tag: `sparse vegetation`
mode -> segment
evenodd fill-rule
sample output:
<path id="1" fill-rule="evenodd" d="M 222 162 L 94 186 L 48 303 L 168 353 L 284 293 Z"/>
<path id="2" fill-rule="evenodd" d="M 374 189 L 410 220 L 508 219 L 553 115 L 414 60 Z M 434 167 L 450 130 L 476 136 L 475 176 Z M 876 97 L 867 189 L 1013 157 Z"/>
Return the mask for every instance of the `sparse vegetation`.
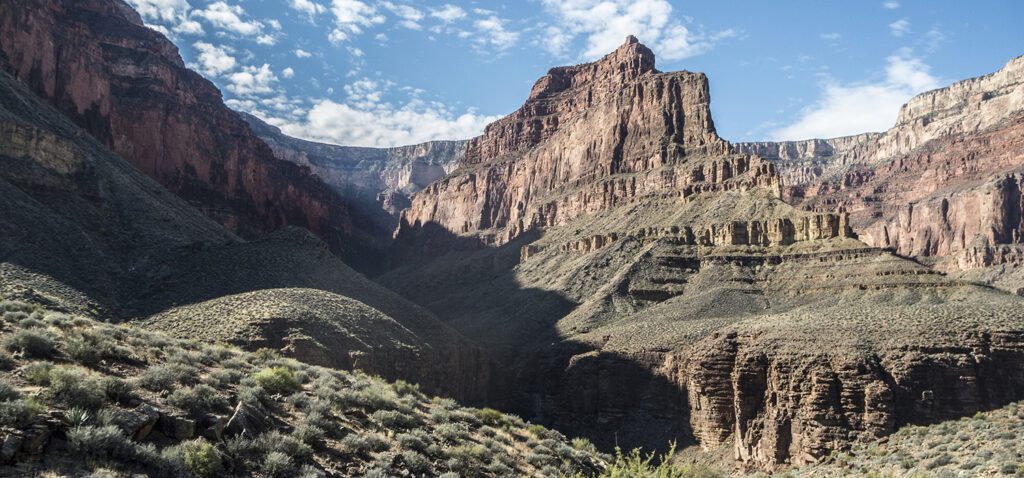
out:
<path id="1" fill-rule="evenodd" d="M 5 317 L 0 326 L 6 361 L 0 372 L 0 426 L 30 434 L 33 427 L 53 428 L 49 436 L 67 436 L 66 456 L 54 461 L 45 447 L 37 454 L 17 454 L 15 468 L 21 474 L 100 473 L 106 476 L 196 477 L 227 476 L 301 477 L 328 476 L 476 476 L 483 477 L 536 476 L 592 476 L 601 472 L 609 458 L 591 447 L 571 445 L 562 434 L 535 425 L 529 432 L 521 419 L 492 409 L 467 409 L 452 400 L 426 397 L 415 385 L 400 381 L 392 384 L 367 375 L 309 366 L 268 351 L 250 354 L 233 348 L 171 338 L 135 327 L 110 325 L 85 318 L 52 314 L 30 305 L 0 301 Z M 227 423 L 239 406 L 248 414 L 243 422 Z"/>

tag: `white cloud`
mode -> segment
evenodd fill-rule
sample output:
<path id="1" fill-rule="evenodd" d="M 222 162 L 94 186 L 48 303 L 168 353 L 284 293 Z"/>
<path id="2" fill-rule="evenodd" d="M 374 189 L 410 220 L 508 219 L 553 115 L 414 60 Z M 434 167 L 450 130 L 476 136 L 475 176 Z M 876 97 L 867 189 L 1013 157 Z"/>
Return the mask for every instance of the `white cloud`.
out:
<path id="1" fill-rule="evenodd" d="M 218 1 L 207 6 L 207 8 L 202 10 L 194 10 L 191 15 L 204 19 L 212 25 L 218 28 L 245 36 L 251 36 L 260 35 L 263 30 L 263 23 L 253 20 L 242 20 L 246 14 L 245 10 L 239 5 L 230 5 L 222 1 Z"/>
<path id="2" fill-rule="evenodd" d="M 327 8 L 321 4 L 308 0 L 290 0 L 289 4 L 291 8 L 305 14 L 311 21 L 318 15 L 326 12 Z"/>
<path id="3" fill-rule="evenodd" d="M 228 83 L 227 90 L 240 96 L 249 96 L 263 94 L 273 93 L 274 91 L 272 84 L 277 82 L 277 78 L 270 68 L 268 64 L 264 64 L 260 67 L 247 66 L 241 71 L 231 74 L 228 78 Z"/>
<path id="4" fill-rule="evenodd" d="M 901 19 L 889 24 L 890 33 L 894 36 L 898 37 L 902 36 L 910 31 L 910 22 L 905 19 Z"/>
<path id="5" fill-rule="evenodd" d="M 201 25 L 197 22 L 189 19 L 189 14 L 192 8 L 187 0 L 127 0 L 146 21 L 157 23 L 148 25 L 166 35 L 173 33 L 196 35 L 202 35 L 204 32 Z"/>
<path id="6" fill-rule="evenodd" d="M 397 4 L 389 1 L 385 1 L 380 4 L 383 6 L 401 19 L 400 24 L 404 27 L 409 29 L 418 30 L 422 28 L 419 23 L 425 16 L 423 12 L 413 7 L 407 5 Z"/>
<path id="7" fill-rule="evenodd" d="M 693 32 L 673 15 L 673 6 L 666 0 L 541 0 L 546 9 L 554 15 L 554 26 L 549 26 L 545 32 L 557 39 L 546 46 L 553 55 L 564 56 L 572 40 L 581 35 L 585 37 L 585 46 L 581 56 L 585 59 L 596 59 L 612 51 L 620 45 L 628 35 L 634 35 L 653 49 L 659 56 L 670 60 L 691 57 L 702 53 L 713 47 L 715 41 L 735 35 L 736 31 L 730 30 L 710 36 Z"/>
<path id="8" fill-rule="evenodd" d="M 311 53 L 302 49 L 297 49 L 293 52 L 297 58 L 309 58 L 313 55 Z"/>
<path id="9" fill-rule="evenodd" d="M 363 28 L 384 22 L 385 18 L 377 12 L 375 8 L 359 0 L 332 0 L 331 11 L 335 18 L 335 27 L 329 35 L 329 39 L 333 44 L 349 39 L 351 35 L 362 33 Z"/>
<path id="10" fill-rule="evenodd" d="M 900 7 L 900 3 L 897 1 L 893 0 L 889 0 L 882 3 L 883 8 L 888 9 L 895 9 Z"/>
<path id="11" fill-rule="evenodd" d="M 866 82 L 844 85 L 830 80 L 824 86 L 823 96 L 813 105 L 803 111 L 800 118 L 793 124 L 773 131 L 771 135 L 774 140 L 798 140 L 814 138 L 828 138 L 870 132 L 883 131 L 893 126 L 901 106 L 914 96 L 922 92 L 936 88 L 940 85 L 940 81 L 929 73 L 931 68 L 905 50 L 888 57 L 885 80 L 875 82 Z"/>
<path id="12" fill-rule="evenodd" d="M 198 69 L 206 75 L 216 77 L 233 70 L 236 66 L 237 62 L 235 58 L 229 54 L 231 50 L 230 47 L 218 46 L 202 41 L 198 41 L 192 45 L 198 53 Z"/>
<path id="13" fill-rule="evenodd" d="M 493 14 L 489 14 L 485 17 L 477 20 L 473 23 L 477 30 L 475 38 L 475 42 L 482 47 L 492 47 L 500 51 L 506 50 L 515 45 L 519 38 L 519 32 L 510 31 L 505 28 L 505 20 L 500 18 Z"/>
<path id="14" fill-rule="evenodd" d="M 431 10 L 431 16 L 440 20 L 445 23 L 450 23 L 464 18 L 468 15 L 465 10 L 458 6 L 450 4 L 446 4 L 440 8 Z"/>
<path id="15" fill-rule="evenodd" d="M 282 77 L 288 79 L 293 78 L 295 73 L 293 68 L 289 67 L 288 67 L 283 70 L 282 71 Z"/>
<path id="16" fill-rule="evenodd" d="M 397 88 L 393 82 L 363 78 L 344 86 L 346 98 L 343 102 L 325 98 L 315 99 L 307 106 L 280 96 L 261 99 L 229 99 L 230 107 L 247 111 L 263 118 L 289 135 L 310 140 L 356 146 L 383 147 L 412 144 L 441 139 L 463 139 L 479 135 L 486 125 L 499 117 L 481 115 L 472 110 L 456 113 L 441 102 L 420 100 L 421 91 L 414 88 Z M 388 102 L 385 98 L 396 89 L 409 95 L 408 100 L 397 104 Z"/>
<path id="17" fill-rule="evenodd" d="M 820 38 L 827 41 L 835 41 L 841 38 L 841 34 L 837 32 L 830 32 L 828 33 L 824 33 L 820 34 Z"/>

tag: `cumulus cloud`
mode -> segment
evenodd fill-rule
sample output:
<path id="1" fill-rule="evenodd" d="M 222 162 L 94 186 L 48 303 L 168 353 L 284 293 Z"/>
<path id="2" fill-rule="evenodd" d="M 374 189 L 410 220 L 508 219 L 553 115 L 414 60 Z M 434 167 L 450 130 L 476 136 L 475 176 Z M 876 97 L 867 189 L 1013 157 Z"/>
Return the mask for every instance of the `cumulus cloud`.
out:
<path id="1" fill-rule="evenodd" d="M 198 70 L 207 75 L 216 77 L 235 69 L 237 62 L 235 58 L 230 54 L 231 50 L 230 47 L 218 46 L 202 41 L 197 41 L 193 45 L 198 55 L 197 59 L 198 63 L 196 66 Z"/>
<path id="2" fill-rule="evenodd" d="M 883 8 L 888 9 L 895 9 L 900 7 L 900 3 L 899 2 L 894 0 L 889 0 L 891 1 L 886 1 L 882 3 Z"/>
<path id="3" fill-rule="evenodd" d="M 294 77 L 295 72 L 293 68 L 289 67 L 288 67 L 283 70 L 282 71 L 282 77 L 288 79 Z"/>
<path id="4" fill-rule="evenodd" d="M 901 19 L 889 24 L 890 33 L 894 36 L 898 37 L 902 36 L 910 31 L 910 22 L 905 19 Z"/>
<path id="5" fill-rule="evenodd" d="M 313 55 L 311 53 L 302 49 L 297 49 L 293 52 L 297 58 L 309 58 Z"/>
<path id="6" fill-rule="evenodd" d="M 329 40 L 334 43 L 345 41 L 352 35 L 362 34 L 363 28 L 384 22 L 385 18 L 377 12 L 375 8 L 359 0 L 332 0 L 331 11 L 334 17 L 335 28 L 330 33 Z"/>
<path id="7" fill-rule="evenodd" d="M 290 0 L 289 4 L 291 8 L 305 14 L 311 21 L 318 15 L 326 12 L 328 10 L 325 6 L 310 0 Z"/>
<path id="8" fill-rule="evenodd" d="M 830 80 L 824 84 L 822 97 L 813 105 L 805 109 L 797 121 L 792 124 L 771 132 L 773 140 L 800 140 L 814 138 L 828 138 L 870 132 L 883 131 L 893 126 L 901 106 L 914 96 L 922 92 L 939 87 L 940 81 L 930 74 L 930 67 L 905 50 L 887 58 L 886 76 L 882 81 L 843 84 Z"/>
<path id="9" fill-rule="evenodd" d="M 446 4 L 439 8 L 431 10 L 431 17 L 436 18 L 445 23 L 451 23 L 466 17 L 467 15 L 465 10 L 458 6 L 450 4 Z"/>
<path id="10" fill-rule="evenodd" d="M 240 5 L 230 5 L 223 1 L 219 1 L 208 5 L 204 10 L 193 10 L 192 16 L 204 19 L 212 25 L 223 30 L 239 34 L 245 36 L 254 36 L 262 34 L 264 26 L 261 22 L 253 20 L 244 20 L 243 17 L 247 15 L 245 11 Z"/>
<path id="11" fill-rule="evenodd" d="M 188 18 L 192 8 L 187 0 L 127 0 L 147 22 L 155 22 L 149 26 L 165 34 L 176 33 L 196 35 L 200 35 L 204 33 L 202 26 L 197 22 Z"/>
<path id="12" fill-rule="evenodd" d="M 548 51 L 555 55 L 564 56 L 572 40 L 579 36 L 585 36 L 585 46 L 580 56 L 586 59 L 595 59 L 617 48 L 629 34 L 635 35 L 665 59 L 680 59 L 694 56 L 710 50 L 716 41 L 734 35 L 736 31 L 728 30 L 712 36 L 692 31 L 673 15 L 672 5 L 666 0 L 542 0 L 542 4 L 554 17 L 553 25 L 545 31 L 556 38 L 555 42 L 549 44 Z"/>
<path id="13" fill-rule="evenodd" d="M 481 115 L 472 110 L 457 113 L 443 103 L 423 100 L 418 97 L 423 92 L 414 88 L 399 88 L 392 82 L 362 78 L 344 86 L 345 101 L 325 98 L 314 99 L 304 106 L 299 101 L 278 96 L 260 99 L 255 98 L 229 100 L 229 106 L 255 114 L 292 136 L 310 140 L 354 146 L 385 147 L 412 144 L 441 139 L 463 139 L 479 135 L 486 125 L 499 117 Z M 386 98 L 396 90 L 407 93 L 409 98 L 403 102 L 389 102 Z"/>
<path id="14" fill-rule="evenodd" d="M 486 16 L 475 21 L 474 26 L 477 30 L 475 34 L 475 41 L 479 47 L 491 47 L 499 51 L 507 50 L 515 45 L 519 38 L 519 33 L 514 31 L 509 31 L 506 27 L 506 21 L 490 12 L 484 12 Z"/>
<path id="15" fill-rule="evenodd" d="M 268 64 L 263 64 L 261 67 L 247 66 L 241 70 L 228 76 L 228 84 L 227 89 L 234 94 L 241 96 L 249 96 L 273 93 L 274 89 L 272 85 L 277 82 L 277 78 Z"/>
<path id="16" fill-rule="evenodd" d="M 422 27 L 419 22 L 423 20 L 426 15 L 421 11 L 408 5 L 398 4 L 389 1 L 385 1 L 380 4 L 400 18 L 399 24 L 406 28 L 416 30 L 420 30 Z"/>

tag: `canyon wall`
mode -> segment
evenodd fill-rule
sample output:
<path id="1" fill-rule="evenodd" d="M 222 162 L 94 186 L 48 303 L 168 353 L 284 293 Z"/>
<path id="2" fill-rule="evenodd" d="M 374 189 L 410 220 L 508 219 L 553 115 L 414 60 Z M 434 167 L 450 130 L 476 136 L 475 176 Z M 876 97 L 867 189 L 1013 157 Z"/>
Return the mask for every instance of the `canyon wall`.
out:
<path id="1" fill-rule="evenodd" d="M 306 227 L 328 242 L 335 251 L 343 251 L 352 228 L 348 209 L 337 195 L 310 173 L 309 169 L 277 158 L 237 114 L 225 107 L 219 90 L 212 84 L 184 66 L 176 47 L 159 33 L 144 26 L 138 15 L 121 0 L 27 0 L 0 3 L 0 49 L 14 75 L 120 156 L 228 228 L 252 236 L 286 225 Z"/>
<path id="2" fill-rule="evenodd" d="M 773 143 L 740 143 L 737 150 L 770 158 L 781 174 L 786 198 L 796 206 L 814 210 L 834 210 L 837 206 L 850 212 L 853 227 L 867 244 L 895 249 L 899 253 L 915 257 L 937 257 L 949 271 L 977 265 L 990 266 L 1003 259 L 1011 260 L 1018 255 L 994 253 L 1004 246 L 1017 247 L 1022 230 L 1021 218 L 1024 208 L 1020 195 L 1020 178 L 1024 171 L 1024 57 L 1017 57 L 996 72 L 919 95 L 902 107 L 896 125 L 886 132 L 831 139 Z"/>
<path id="3" fill-rule="evenodd" d="M 413 196 L 411 207 L 404 211 L 398 235 L 415 234 L 418 229 L 433 224 L 452 234 L 478 235 L 487 243 L 502 244 L 531 230 L 563 224 L 579 216 L 603 210 L 647 196 L 685 197 L 703 192 L 776 185 L 773 166 L 752 155 L 729 154 L 729 145 L 717 136 L 710 116 L 708 82 L 704 74 L 685 72 L 661 73 L 654 69 L 654 55 L 632 37 L 618 49 L 595 63 L 553 69 L 537 82 L 525 104 L 514 113 L 488 126 L 484 134 L 470 141 L 457 171 Z"/>

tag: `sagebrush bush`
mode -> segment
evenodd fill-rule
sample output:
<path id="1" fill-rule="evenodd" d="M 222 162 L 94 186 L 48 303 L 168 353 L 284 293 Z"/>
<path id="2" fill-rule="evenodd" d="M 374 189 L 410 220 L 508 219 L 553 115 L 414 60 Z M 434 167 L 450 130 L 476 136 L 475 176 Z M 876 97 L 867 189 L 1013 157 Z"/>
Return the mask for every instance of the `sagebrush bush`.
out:
<path id="1" fill-rule="evenodd" d="M 4 349 L 10 352 L 20 352 L 29 357 L 38 358 L 50 358 L 56 356 L 56 347 L 53 335 L 45 330 L 39 330 L 24 329 L 18 330 L 3 338 L 2 343 Z"/>
<path id="2" fill-rule="evenodd" d="M 102 407 L 106 401 L 106 396 L 102 387 L 92 371 L 78 366 L 58 365 L 49 372 L 49 395 L 57 402 L 69 406 L 78 406 L 93 410 Z"/>
<path id="3" fill-rule="evenodd" d="M 182 444 L 182 454 L 185 467 L 189 473 L 202 478 L 221 476 L 223 466 L 222 459 L 214 446 L 202 439 L 195 439 Z"/>
<path id="4" fill-rule="evenodd" d="M 252 377 L 255 383 L 271 394 L 290 394 L 300 390 L 302 387 L 300 382 L 296 378 L 294 373 L 290 368 L 282 366 L 276 366 L 258 370 Z"/>
<path id="5" fill-rule="evenodd" d="M 43 404 L 36 399 L 30 398 L 12 400 L 0 402 L 0 427 L 6 426 L 8 427 L 23 428 L 29 425 L 38 418 L 45 408 Z"/>
<path id="6" fill-rule="evenodd" d="M 20 394 L 15 387 L 6 381 L 7 380 L 0 379 L 0 401 L 7 401 L 14 400 L 20 397 Z"/>
<path id="7" fill-rule="evenodd" d="M 137 376 L 136 380 L 139 386 L 147 390 L 157 392 L 172 391 L 176 385 L 194 383 L 195 377 L 199 375 L 198 370 L 194 367 L 182 364 L 158 364 L 151 366 L 144 370 Z"/>
<path id="8" fill-rule="evenodd" d="M 274 451 L 267 454 L 263 461 L 261 468 L 261 472 L 266 476 L 272 478 L 283 478 L 291 476 L 295 472 L 295 467 L 290 457 L 283 453 Z"/>
<path id="9" fill-rule="evenodd" d="M 229 406 L 227 399 L 221 395 L 216 389 L 204 384 L 200 384 L 192 387 L 185 387 L 177 389 L 167 397 L 167 401 L 171 404 L 189 413 L 190 415 L 198 417 L 211 412 L 222 411 L 226 410 Z"/>
<path id="10" fill-rule="evenodd" d="M 371 414 L 371 419 L 385 429 L 394 430 L 404 430 L 416 428 L 422 425 L 422 421 L 417 415 L 404 413 L 392 410 L 379 410 Z"/>

